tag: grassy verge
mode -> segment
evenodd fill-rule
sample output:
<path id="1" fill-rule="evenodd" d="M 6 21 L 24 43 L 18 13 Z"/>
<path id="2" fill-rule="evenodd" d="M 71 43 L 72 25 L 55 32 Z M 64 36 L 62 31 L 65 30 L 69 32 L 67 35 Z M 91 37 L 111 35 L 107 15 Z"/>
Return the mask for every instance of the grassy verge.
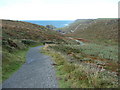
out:
<path id="1" fill-rule="evenodd" d="M 59 80 L 58 84 L 59 82 L 59 87 L 62 88 L 67 88 L 71 86 L 71 83 L 66 83 L 64 82 L 65 76 L 66 73 L 67 75 L 67 72 L 63 71 L 62 70 L 65 65 L 65 62 L 67 65 L 67 63 L 64 56 L 61 56 L 61 54 L 56 52 L 52 50 L 52 51 L 48 49 L 44 49 L 44 47 L 41 52 L 47 55 L 53 56 L 52 57 L 53 59 L 57 65 L 56 66 L 56 71 L 57 77 Z"/>
<path id="2" fill-rule="evenodd" d="M 118 46 L 109 46 L 108 48 L 108 46 L 93 44 L 87 44 L 83 46 L 75 45 L 61 45 L 51 46 L 50 48 L 54 49 L 54 50 L 65 54 L 67 56 L 72 58 L 70 59 L 74 59 L 72 60 L 82 63 L 87 63 L 91 64 L 90 63 L 98 65 L 104 68 L 105 69 L 112 71 L 117 71 L 118 69 Z"/>
<path id="3" fill-rule="evenodd" d="M 117 75 L 113 74 L 115 73 L 110 72 L 107 70 L 98 68 L 93 65 L 97 65 L 96 64 L 92 64 L 83 62 L 68 62 L 71 61 L 67 58 L 69 57 L 72 56 L 75 61 L 76 56 L 75 58 L 74 56 L 73 53 L 81 53 L 78 51 L 80 51 L 79 49 L 71 48 L 71 50 L 69 46 L 66 51 L 66 46 L 65 48 L 63 44 L 62 47 L 59 47 L 58 45 L 59 50 L 55 49 L 58 46 L 52 46 L 52 48 L 44 48 L 43 51 L 45 54 L 52 56 L 54 61 L 55 61 L 56 65 L 55 64 L 56 68 L 56 72 L 59 83 L 59 87 L 62 88 L 117 88 L 118 86 L 118 79 Z M 82 60 L 86 61 L 85 60 L 84 58 L 87 56 L 83 55 L 81 59 L 79 58 L 79 59 L 77 57 L 77 60 L 81 60 L 82 58 Z M 67 55 L 66 53 L 70 54 L 70 56 L 68 55 L 68 57 L 66 55 Z M 86 48 L 81 50 L 86 50 Z M 89 51 L 91 49 L 89 48 L 88 48 Z M 80 55 L 79 55 L 80 57 L 82 56 Z"/>
<path id="4" fill-rule="evenodd" d="M 28 50 L 28 47 L 27 49 L 21 50 L 11 53 L 10 53 L 6 51 L 3 52 L 3 56 L 2 69 L 2 79 L 3 81 L 9 78 L 11 75 L 12 74 L 19 69 L 20 66 L 24 63 L 25 63 L 25 60 L 26 54 Z"/>
<path id="5" fill-rule="evenodd" d="M 2 79 L 3 81 L 9 78 L 11 74 L 12 75 L 15 71 L 17 71 L 21 65 L 25 62 L 26 58 L 26 54 L 28 50 L 30 47 L 34 47 L 38 46 L 43 45 L 42 43 L 31 40 L 18 40 L 6 39 L 2 41 L 3 48 L 2 51 Z"/>

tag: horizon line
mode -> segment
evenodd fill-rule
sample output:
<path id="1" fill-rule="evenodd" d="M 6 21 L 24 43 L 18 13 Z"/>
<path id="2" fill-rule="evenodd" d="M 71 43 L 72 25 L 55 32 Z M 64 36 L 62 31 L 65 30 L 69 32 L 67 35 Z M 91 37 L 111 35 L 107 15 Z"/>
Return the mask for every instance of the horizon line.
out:
<path id="1" fill-rule="evenodd" d="M 3 20 L 9 20 L 22 21 L 31 21 L 29 20 L 34 21 L 74 21 L 80 19 L 119 19 L 117 18 L 79 18 L 77 19 L 66 19 L 58 20 L 60 19 L 56 20 L 52 19 L 44 20 L 40 19 L 42 20 L 38 19 L 0 19 Z"/>

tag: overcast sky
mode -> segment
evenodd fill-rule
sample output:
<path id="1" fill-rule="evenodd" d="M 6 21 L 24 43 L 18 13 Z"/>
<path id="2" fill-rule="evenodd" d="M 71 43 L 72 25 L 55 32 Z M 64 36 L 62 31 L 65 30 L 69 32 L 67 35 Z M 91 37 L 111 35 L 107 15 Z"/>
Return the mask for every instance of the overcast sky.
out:
<path id="1" fill-rule="evenodd" d="M 0 19 L 4 19 L 19 20 L 69 20 L 82 19 L 99 18 L 117 18 L 118 16 L 118 1 L 120 0 L 0 0 Z"/>

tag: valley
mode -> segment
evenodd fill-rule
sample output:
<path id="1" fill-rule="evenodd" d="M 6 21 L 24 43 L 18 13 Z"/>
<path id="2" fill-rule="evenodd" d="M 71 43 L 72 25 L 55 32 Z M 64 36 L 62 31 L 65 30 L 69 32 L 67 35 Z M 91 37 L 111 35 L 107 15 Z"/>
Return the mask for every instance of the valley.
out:
<path id="1" fill-rule="evenodd" d="M 3 77 L 3 81 L 6 80 L 15 72 L 26 62 L 26 58 L 25 58 L 28 50 L 32 47 L 41 46 L 39 45 L 44 45 L 44 46 L 39 52 L 47 55 L 51 57 L 52 57 L 54 63 L 53 64 L 56 70 L 56 78 L 58 81 L 58 86 L 61 88 L 116 88 L 119 86 L 118 79 L 119 68 L 118 53 L 118 20 L 116 19 L 79 19 L 72 23 L 68 26 L 61 28 L 60 27 L 61 32 L 57 31 L 59 28 L 55 30 L 50 29 L 44 26 L 39 25 L 21 21 L 3 20 L 2 21 L 2 37 L 3 57 L 2 61 Z M 65 32 L 64 35 L 62 32 Z M 47 59 L 42 59 L 45 60 Z"/>
<path id="2" fill-rule="evenodd" d="M 118 87 L 118 79 L 119 67 L 120 65 L 118 59 L 118 23 L 117 19 L 102 19 L 90 20 L 88 19 L 84 20 L 78 19 L 67 27 L 64 27 L 60 30 L 67 33 L 63 35 L 69 38 L 69 39 L 77 41 L 77 43 L 56 45 L 52 46 L 51 45 L 46 48 L 44 48 L 44 53 L 53 57 L 53 58 L 56 62 L 56 67 L 58 71 L 58 77 L 62 79 L 59 80 L 61 88 L 89 88 L 101 88 Z M 84 43 L 83 45 L 81 44 L 80 43 L 80 42 Z"/>

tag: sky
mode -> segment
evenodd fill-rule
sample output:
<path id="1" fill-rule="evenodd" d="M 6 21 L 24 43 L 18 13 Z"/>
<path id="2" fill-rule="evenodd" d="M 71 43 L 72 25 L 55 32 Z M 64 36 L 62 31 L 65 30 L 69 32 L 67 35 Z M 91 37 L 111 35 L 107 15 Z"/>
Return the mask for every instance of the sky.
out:
<path id="1" fill-rule="evenodd" d="M 120 0 L 0 0 L 0 19 L 20 20 L 69 20 L 84 19 L 101 18 L 118 18 L 118 1 Z"/>

